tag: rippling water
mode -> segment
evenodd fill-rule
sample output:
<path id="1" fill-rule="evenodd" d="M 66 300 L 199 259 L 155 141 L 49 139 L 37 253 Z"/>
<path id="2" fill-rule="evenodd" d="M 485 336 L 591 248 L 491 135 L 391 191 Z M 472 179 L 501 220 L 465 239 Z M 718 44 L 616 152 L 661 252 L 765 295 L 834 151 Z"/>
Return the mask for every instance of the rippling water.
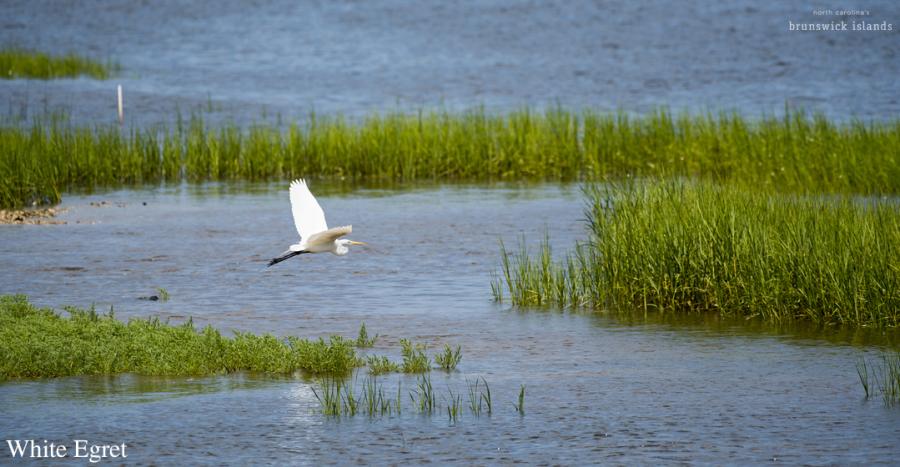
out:
<path id="1" fill-rule="evenodd" d="M 372 352 L 399 359 L 399 338 L 408 337 L 437 349 L 446 343 L 463 346 L 459 372 L 431 375 L 438 394 L 465 391 L 465 380 L 483 376 L 491 385 L 496 407 L 493 417 L 464 415 L 453 424 L 442 413 L 423 417 L 407 406 L 400 417 L 331 419 L 319 415 L 310 380 L 245 374 L 204 378 L 86 377 L 0 383 L 0 438 L 128 443 L 131 462 L 176 464 L 267 463 L 513 463 L 726 463 L 893 464 L 900 456 L 900 411 L 864 401 L 854 368 L 859 357 L 896 344 L 896 337 L 760 326 L 712 319 L 658 319 L 511 309 L 491 302 L 489 282 L 499 263 L 499 239 L 514 246 L 522 233 L 533 243 L 548 233 L 559 252 L 583 236 L 581 195 L 577 186 L 422 186 L 393 190 L 314 185 L 332 225 L 354 223 L 354 238 L 373 244 L 344 258 L 312 254 L 266 269 L 265 262 L 296 240 L 284 186 L 205 184 L 64 197 L 66 226 L 0 226 L 0 293 L 25 293 L 40 305 L 114 306 L 119 318 L 156 316 L 234 330 L 305 336 L 355 335 L 361 321 L 381 336 Z M 115 121 L 115 84 L 125 86 L 126 119 L 137 126 L 173 122 L 177 114 L 201 110 L 209 122 L 302 119 L 311 112 L 357 116 L 394 109 L 466 109 L 481 105 L 490 111 L 553 105 L 645 112 L 663 104 L 677 110 L 738 110 L 749 115 L 780 113 L 786 105 L 821 111 L 835 118 L 895 118 L 900 110 L 899 5 L 891 1 L 862 1 L 852 5 L 894 25 L 889 33 L 789 33 L 787 21 L 823 21 L 803 2 L 581 2 L 323 2 L 265 1 L 175 2 L 9 0 L 0 3 L 0 42 L 61 53 L 71 51 L 120 61 L 125 71 L 114 80 L 0 80 L 0 114 L 26 117 L 62 109 L 82 125 Z M 387 392 L 412 390 L 415 379 L 392 374 L 383 378 Z M 512 406 L 521 384 L 527 387 L 526 414 L 520 418 Z M 143 301 L 159 287 L 172 294 L 168 302 Z"/>
<path id="2" fill-rule="evenodd" d="M 455 110 L 483 105 L 492 110 L 559 104 L 568 106 L 643 112 L 662 105 L 678 110 L 739 110 L 748 114 L 781 113 L 786 105 L 822 111 L 834 117 L 892 118 L 900 114 L 900 3 L 890 0 L 857 0 L 844 7 L 870 11 L 865 21 L 892 23 L 893 32 L 789 32 L 789 22 L 830 22 L 842 18 L 813 15 L 813 7 L 839 7 L 794 1 L 768 2 L 745 0 L 717 3 L 699 0 L 675 2 L 526 2 L 506 0 L 453 2 L 253 1 L 180 2 L 10 0 L 0 3 L 0 44 L 12 43 L 60 53 L 72 50 L 100 58 L 115 58 L 125 67 L 121 77 L 105 82 L 86 79 L 46 81 L 0 80 L 1 111 L 19 115 L 41 114 L 45 109 L 66 108 L 78 122 L 114 122 L 116 83 L 125 87 L 127 120 L 139 124 L 174 121 L 176 110 L 210 109 L 209 120 L 257 120 L 279 114 L 288 119 L 306 116 L 310 111 L 359 115 L 374 111 L 439 107 Z"/>
<path id="3" fill-rule="evenodd" d="M 445 343 L 462 345 L 463 359 L 457 373 L 432 372 L 435 390 L 446 399 L 449 388 L 465 397 L 465 380 L 483 376 L 491 385 L 495 408 L 493 417 L 463 414 L 454 425 L 443 411 L 430 417 L 414 413 L 407 396 L 416 379 L 392 374 L 381 378 L 389 395 L 401 384 L 406 406 L 400 417 L 329 419 L 320 414 L 309 380 L 246 375 L 201 378 L 83 377 L 0 383 L 0 437 L 128 443 L 130 461 L 172 463 L 463 463 L 654 463 L 687 461 L 718 464 L 770 462 L 845 464 L 894 463 L 900 454 L 900 411 L 883 407 L 880 400 L 865 402 L 854 368 L 860 355 L 876 353 L 885 340 L 796 329 L 780 330 L 712 319 L 662 320 L 532 310 L 516 311 L 491 302 L 489 281 L 498 264 L 498 240 L 514 245 L 521 233 L 536 241 L 547 231 L 560 251 L 582 236 L 582 203 L 578 186 L 428 186 L 397 190 L 363 189 L 346 193 L 334 187 L 314 185 L 331 225 L 354 223 L 354 236 L 373 245 L 342 258 L 329 255 L 302 256 L 266 270 L 264 262 L 295 240 L 288 202 L 283 185 L 210 185 L 65 197 L 67 226 L 0 226 L 0 293 L 26 292 L 40 305 L 114 305 L 119 317 L 157 315 L 230 329 L 310 336 L 337 333 L 352 337 L 362 321 L 381 338 L 370 352 L 399 360 L 399 338 L 407 337 L 436 349 Z M 526 414 L 520 418 L 513 406 L 521 384 L 526 385 Z M 172 294 L 168 302 L 141 301 L 160 286 Z"/>

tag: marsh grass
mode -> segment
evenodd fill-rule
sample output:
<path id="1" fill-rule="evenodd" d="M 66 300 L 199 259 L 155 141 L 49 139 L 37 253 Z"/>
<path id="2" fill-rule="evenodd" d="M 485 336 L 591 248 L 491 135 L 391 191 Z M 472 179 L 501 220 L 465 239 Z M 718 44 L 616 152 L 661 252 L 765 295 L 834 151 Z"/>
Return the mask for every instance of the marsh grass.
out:
<path id="1" fill-rule="evenodd" d="M 872 392 L 870 391 L 869 370 L 869 366 L 865 359 L 861 358 L 857 363 L 856 367 L 858 376 L 861 384 L 863 387 L 866 399 L 870 399 Z"/>
<path id="2" fill-rule="evenodd" d="M 340 416 L 342 412 L 342 398 L 341 394 L 343 385 L 343 380 L 335 378 L 326 378 L 319 381 L 319 389 L 317 390 L 315 385 L 311 388 L 320 405 L 320 409 L 325 416 Z"/>
<path id="3" fill-rule="evenodd" d="M 482 412 L 486 410 L 488 415 L 492 415 L 492 403 L 489 385 L 485 379 L 482 377 L 475 379 L 474 383 L 470 382 L 467 378 L 466 383 L 468 396 L 469 408 L 471 413 L 476 416 L 480 416 Z"/>
<path id="4" fill-rule="evenodd" d="M 316 380 L 312 387 L 313 394 L 318 402 L 320 412 L 324 415 L 332 417 L 351 417 L 363 413 L 371 418 L 400 416 L 403 411 L 403 399 L 402 380 L 398 380 L 395 397 L 390 397 L 379 379 L 373 375 L 369 375 L 358 385 L 357 375 L 351 377 L 326 376 Z M 430 376 L 424 374 L 417 376 L 415 388 L 407 393 L 408 399 L 413 411 L 422 415 L 434 416 L 446 412 L 450 424 L 456 424 L 468 407 L 468 413 L 476 417 L 493 414 L 493 404 L 490 387 L 482 376 L 472 381 L 466 380 L 466 389 L 468 393 L 468 404 L 464 404 L 462 392 L 458 392 L 448 385 L 446 393 L 439 393 L 434 389 Z M 525 386 L 521 385 L 517 398 L 512 404 L 519 415 L 524 415 Z"/>
<path id="5" fill-rule="evenodd" d="M 419 343 L 414 344 L 408 339 L 400 339 L 403 362 L 401 368 L 404 373 L 423 373 L 431 371 L 431 360 L 426 353 L 427 345 Z"/>
<path id="6" fill-rule="evenodd" d="M 170 295 L 168 291 L 164 288 L 160 287 L 157 289 L 159 301 L 167 302 L 170 298 Z"/>
<path id="7" fill-rule="evenodd" d="M 448 388 L 449 396 L 447 403 L 447 408 L 448 418 L 451 423 L 455 423 L 462 411 L 461 394 L 454 394 L 452 388 Z"/>
<path id="8" fill-rule="evenodd" d="M 442 369 L 448 372 L 453 371 L 461 360 L 461 346 L 457 345 L 455 351 L 449 344 L 445 344 L 443 352 L 436 355 L 435 358 L 435 363 Z"/>
<path id="9" fill-rule="evenodd" d="M 402 369 L 401 365 L 391 361 L 388 357 L 384 356 L 370 355 L 366 357 L 366 365 L 371 375 L 379 375 L 389 373 L 400 372 Z"/>
<path id="10" fill-rule="evenodd" d="M 482 376 L 482 381 L 485 389 L 483 393 L 481 393 L 481 398 L 485 405 L 484 407 L 487 411 L 487 414 L 490 415 L 493 413 L 493 409 L 492 398 L 490 388 L 486 380 Z"/>
<path id="11" fill-rule="evenodd" d="M 877 358 L 868 360 L 862 357 L 857 364 L 857 372 L 865 393 L 866 399 L 880 395 L 885 406 L 891 407 L 900 405 L 900 352 L 890 354 L 884 354 Z"/>
<path id="12" fill-rule="evenodd" d="M 60 118 L 0 127 L 0 208 L 16 208 L 33 203 L 57 203 L 62 191 L 183 181 L 292 179 L 297 177 L 351 180 L 409 181 L 594 180 L 652 177 L 691 177 L 781 192 L 900 193 L 900 121 L 835 123 L 823 117 L 788 111 L 783 118 L 748 120 L 736 114 L 676 115 L 661 110 L 641 117 L 551 109 L 539 113 L 528 109 L 495 115 L 481 110 L 459 113 L 374 114 L 352 124 L 343 118 L 312 115 L 305 124 L 294 124 L 283 131 L 273 126 L 211 128 L 197 116 L 171 130 L 152 128 L 122 131 L 116 126 L 74 128 Z"/>
<path id="13" fill-rule="evenodd" d="M 492 271 L 490 284 L 493 300 L 498 303 L 503 303 L 504 297 L 504 283 L 500 276 L 494 271 Z M 508 254 L 505 249 L 505 248 L 501 239 L 501 260 L 503 264 L 500 270 L 509 271 L 508 263 L 510 259 Z"/>
<path id="14" fill-rule="evenodd" d="M 354 416 L 362 412 L 370 417 L 383 416 L 390 416 L 396 412 L 399 416 L 400 410 L 399 406 L 394 406 L 392 401 L 386 394 L 383 386 L 375 376 L 367 376 L 361 386 L 359 394 L 357 394 L 355 380 L 352 384 L 342 379 L 331 377 L 322 378 L 312 386 L 312 390 L 319 404 L 320 409 L 323 415 L 336 417 L 347 416 Z"/>
<path id="15" fill-rule="evenodd" d="M 525 385 L 521 385 L 517 400 L 517 403 L 514 403 L 515 410 L 521 415 L 525 415 Z"/>
<path id="16" fill-rule="evenodd" d="M 438 408 L 436 396 L 431 381 L 430 376 L 422 375 L 418 378 L 415 392 L 410 392 L 410 398 L 414 406 L 421 413 L 431 414 Z"/>
<path id="17" fill-rule="evenodd" d="M 342 401 L 342 406 L 343 414 L 350 416 L 355 416 L 359 411 L 361 399 L 365 392 L 358 398 L 355 392 L 353 386 L 348 386 L 346 390 L 343 393 L 341 401 Z"/>
<path id="18" fill-rule="evenodd" d="M 556 261 L 546 240 L 534 256 L 523 247 L 511 253 L 502 246 L 501 272 L 493 288 L 504 288 L 513 304 L 523 306 L 553 306 L 670 312 L 709 312 L 778 321 L 801 319 L 820 324 L 845 324 L 882 327 L 900 326 L 900 204 L 893 200 L 861 199 L 774 194 L 706 183 L 668 181 L 655 183 L 587 188 L 588 241 L 576 246 L 563 260 Z"/>
<path id="19" fill-rule="evenodd" d="M 64 317 L 49 309 L 35 307 L 23 296 L 0 296 L 0 379 L 68 376 L 75 375 L 111 375 L 125 373 L 172 376 L 217 374 L 246 371 L 286 374 L 302 371 L 311 374 L 346 375 L 360 363 L 350 342 L 339 337 L 332 337 L 329 341 L 294 338 L 280 339 L 273 336 L 236 333 L 233 338 L 224 337 L 215 329 L 208 326 L 201 330 L 195 329 L 192 320 L 180 325 L 171 325 L 155 319 L 133 319 L 126 323 L 116 319 L 112 312 L 100 315 L 93 309 L 66 308 L 69 317 Z"/>
<path id="20" fill-rule="evenodd" d="M 105 80 L 120 70 L 120 65 L 111 61 L 101 62 L 73 53 L 62 55 L 55 55 L 14 47 L 5 47 L 0 50 L 0 79 L 17 79 L 21 78 L 40 79 L 47 79 L 68 78 L 80 76 L 86 76 L 96 79 Z"/>
<path id="21" fill-rule="evenodd" d="M 391 401 L 385 394 L 383 386 L 377 381 L 377 377 L 373 375 L 366 378 L 364 382 L 364 390 L 362 400 L 363 406 L 370 417 L 390 415 L 393 409 Z"/>
<path id="22" fill-rule="evenodd" d="M 369 348 L 373 347 L 379 336 L 377 334 L 373 337 L 369 338 L 367 330 L 364 321 L 360 327 L 359 331 L 358 336 L 355 343 L 356 347 L 361 348 Z"/>

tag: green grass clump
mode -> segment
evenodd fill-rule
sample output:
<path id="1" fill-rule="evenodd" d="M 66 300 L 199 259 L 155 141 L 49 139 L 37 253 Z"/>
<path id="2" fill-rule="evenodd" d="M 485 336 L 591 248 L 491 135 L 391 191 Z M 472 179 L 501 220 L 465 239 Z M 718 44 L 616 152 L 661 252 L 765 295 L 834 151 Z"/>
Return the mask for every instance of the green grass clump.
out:
<path id="1" fill-rule="evenodd" d="M 900 205 L 894 200 L 853 199 L 846 197 L 818 197 L 774 194 L 706 183 L 665 182 L 621 188 L 595 188 L 588 190 L 589 240 L 561 261 L 555 261 L 546 241 L 536 257 L 523 250 L 517 253 L 503 252 L 502 276 L 493 288 L 498 292 L 504 285 L 514 305 L 547 305 L 684 312 L 711 311 L 727 315 L 764 318 L 772 321 L 802 319 L 822 324 L 844 324 L 891 327 L 900 325 Z"/>
<path id="2" fill-rule="evenodd" d="M 473 384 L 466 379 L 469 407 L 471 413 L 476 416 L 480 416 L 483 411 L 486 411 L 488 415 L 492 415 L 492 402 L 490 388 L 486 380 L 482 376 L 480 382 L 477 377 Z"/>
<path id="3" fill-rule="evenodd" d="M 430 414 L 439 408 L 435 392 L 429 376 L 423 375 L 418 378 L 415 392 L 410 392 L 410 398 L 414 406 L 421 413 L 425 413 Z"/>
<path id="4" fill-rule="evenodd" d="M 435 363 L 442 369 L 446 371 L 453 371 L 461 360 L 461 346 L 457 346 L 455 350 L 448 344 L 445 344 L 443 352 L 435 356 Z"/>
<path id="5" fill-rule="evenodd" d="M 362 323 L 355 344 L 359 348 L 369 348 L 373 347 L 379 336 L 377 334 L 373 337 L 369 339 L 365 324 L 366 323 Z"/>
<path id="6" fill-rule="evenodd" d="M 554 109 L 542 113 L 526 110 L 491 115 L 482 110 L 459 113 L 375 114 L 351 124 L 341 117 L 311 116 L 305 124 L 293 124 L 284 131 L 272 126 L 209 128 L 199 117 L 170 130 L 155 128 L 122 131 L 116 126 L 77 129 L 56 120 L 0 128 L 0 208 L 18 208 L 30 203 L 58 203 L 61 191 L 182 181 L 291 179 L 295 177 L 392 181 L 601 180 L 634 177 L 687 177 L 732 183 L 781 192 L 900 193 L 900 121 L 838 124 L 823 117 L 790 111 L 782 118 L 746 119 L 736 114 L 674 116 L 663 110 L 640 117 Z"/>
<path id="7" fill-rule="evenodd" d="M 69 78 L 83 75 L 96 79 L 104 80 L 110 78 L 112 74 L 119 70 L 119 66 L 111 62 L 100 62 L 72 53 L 58 56 L 19 48 L 0 48 L 0 79 L 17 79 L 21 78 L 44 79 Z"/>
<path id="8" fill-rule="evenodd" d="M 155 319 L 134 319 L 126 323 L 115 319 L 112 313 L 103 315 L 91 310 L 67 308 L 68 319 L 48 309 L 35 307 L 23 296 L 0 296 L 0 379 L 81 375 L 110 375 L 124 373 L 176 376 L 183 375 L 203 375 L 247 371 L 288 374 L 300 370 L 313 374 L 345 375 L 360 364 L 351 341 L 333 337 L 327 342 L 322 339 L 314 341 L 292 337 L 280 339 L 273 336 L 238 333 L 232 338 L 224 337 L 210 326 L 198 331 L 191 321 L 178 325 L 170 325 Z"/>
<path id="9" fill-rule="evenodd" d="M 401 366 L 398 364 L 389 360 L 387 356 L 381 356 L 369 355 L 366 360 L 366 365 L 368 368 L 370 374 L 375 375 L 397 372 L 401 371 Z"/>
<path id="10" fill-rule="evenodd" d="M 403 373 L 423 373 L 431 370 L 431 360 L 426 354 L 426 345 L 420 343 L 414 344 L 407 339 L 400 339 L 401 349 L 401 353 L 403 358 L 402 369 Z"/>

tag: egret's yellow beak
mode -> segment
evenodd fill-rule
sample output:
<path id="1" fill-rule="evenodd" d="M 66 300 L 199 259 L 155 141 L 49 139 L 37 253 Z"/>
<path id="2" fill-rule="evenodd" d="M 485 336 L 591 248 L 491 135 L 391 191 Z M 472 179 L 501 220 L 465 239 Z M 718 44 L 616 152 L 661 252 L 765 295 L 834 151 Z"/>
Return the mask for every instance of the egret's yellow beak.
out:
<path id="1" fill-rule="evenodd" d="M 367 246 L 368 244 L 364 242 L 354 241 L 350 240 L 349 243 L 351 245 L 360 245 Z"/>

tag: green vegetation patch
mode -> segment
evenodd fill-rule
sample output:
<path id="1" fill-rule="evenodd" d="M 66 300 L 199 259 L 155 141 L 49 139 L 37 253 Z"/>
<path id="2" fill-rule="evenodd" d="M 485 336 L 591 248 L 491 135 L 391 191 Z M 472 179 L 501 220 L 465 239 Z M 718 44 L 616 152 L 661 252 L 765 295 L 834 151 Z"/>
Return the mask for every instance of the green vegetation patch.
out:
<path id="1" fill-rule="evenodd" d="M 46 308 L 35 307 L 23 296 L 0 296 L 0 379 L 81 375 L 108 375 L 126 373 L 149 375 L 203 375 L 247 371 L 288 374 L 300 370 L 312 374 L 345 375 L 360 364 L 351 341 L 340 338 L 309 340 L 292 337 L 280 339 L 273 336 L 238 333 L 232 338 L 224 337 L 210 326 L 198 331 L 190 321 L 180 325 L 170 325 L 155 319 L 133 319 L 126 323 L 114 318 L 113 314 L 98 314 L 92 309 L 65 308 L 70 316 L 66 318 Z"/>
<path id="2" fill-rule="evenodd" d="M 33 203 L 57 203 L 64 190 L 182 181 L 291 179 L 295 177 L 393 181 L 600 180 L 634 177 L 686 177 L 725 182 L 780 192 L 900 193 L 900 121 L 835 123 L 823 117 L 794 112 L 779 118 L 748 120 L 736 114 L 674 116 L 664 110 L 641 117 L 553 109 L 542 112 L 525 110 L 493 115 L 480 110 L 462 113 L 374 114 L 353 124 L 340 117 L 311 116 L 305 124 L 294 124 L 284 131 L 272 126 L 210 128 L 198 117 L 172 130 L 139 129 L 123 132 L 117 127 L 75 128 L 58 121 L 0 127 L 0 208 L 14 208 Z"/>
<path id="3" fill-rule="evenodd" d="M 404 373 L 423 373 L 431 371 L 431 358 L 426 355 L 427 345 L 420 343 L 413 344 L 409 339 L 400 339 L 401 349 L 403 360 L 401 368 Z"/>
<path id="4" fill-rule="evenodd" d="M 369 337 L 364 321 L 360 327 L 359 331 L 358 336 L 355 342 L 356 347 L 361 348 L 369 348 L 373 347 L 379 336 L 376 334 L 374 337 L 370 338 Z"/>
<path id="5" fill-rule="evenodd" d="M 379 375 L 387 373 L 401 372 L 401 365 L 391 361 L 388 357 L 384 356 L 369 355 L 366 359 L 366 365 L 369 369 L 369 373 L 373 375 Z"/>
<path id="6" fill-rule="evenodd" d="M 86 76 L 96 79 L 104 80 L 110 78 L 112 74 L 119 70 L 120 66 L 110 61 L 101 62 L 72 53 L 64 55 L 50 55 L 45 53 L 14 47 L 7 47 L 0 50 L 0 78 L 7 79 L 17 79 L 21 78 L 44 79 L 70 78 L 80 76 Z"/>
<path id="7" fill-rule="evenodd" d="M 900 202 L 890 199 L 780 195 L 706 183 L 685 183 L 668 181 L 637 186 L 587 189 L 589 239 L 560 261 L 555 261 L 546 241 L 534 257 L 522 247 L 518 252 L 503 251 L 502 272 L 492 286 L 497 299 L 508 296 L 515 305 L 543 305 L 684 312 L 703 311 L 773 320 L 805 319 L 822 324 L 847 324 L 891 327 L 900 325 Z"/>
<path id="8" fill-rule="evenodd" d="M 443 352 L 435 355 L 434 359 L 438 367 L 448 372 L 453 371 L 462 359 L 461 352 L 461 346 L 457 345 L 455 351 L 449 344 L 445 344 Z"/>

